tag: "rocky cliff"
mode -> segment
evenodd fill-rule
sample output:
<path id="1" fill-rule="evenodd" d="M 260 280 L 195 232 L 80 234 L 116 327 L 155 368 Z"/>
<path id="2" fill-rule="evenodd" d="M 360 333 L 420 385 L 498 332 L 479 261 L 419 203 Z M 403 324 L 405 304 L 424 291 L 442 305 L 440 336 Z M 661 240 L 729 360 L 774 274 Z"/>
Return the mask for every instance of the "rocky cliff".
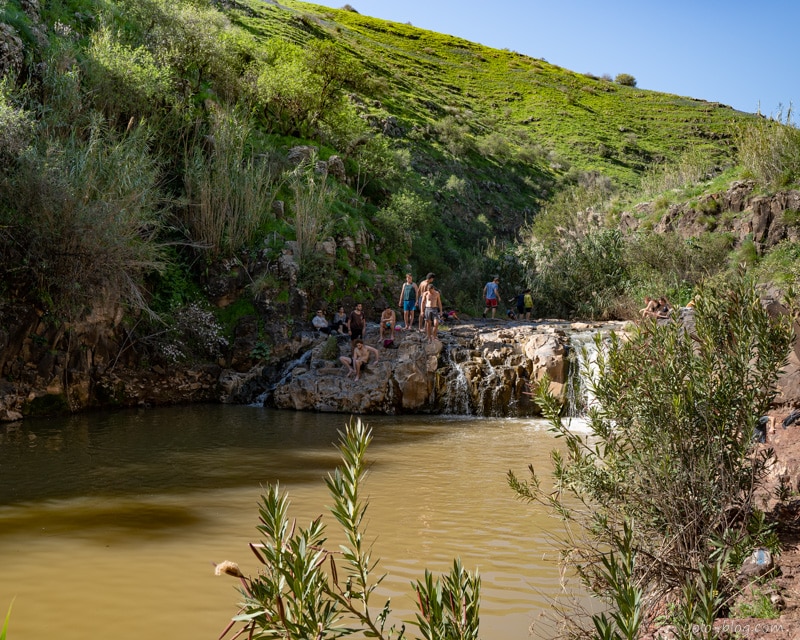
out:
<path id="1" fill-rule="evenodd" d="M 24 314 L 17 319 L 17 336 L 4 334 L 3 365 L 8 374 L 0 387 L 0 420 L 16 420 L 28 415 L 43 415 L 94 408 L 158 405 L 193 402 L 262 403 L 279 408 L 364 414 L 424 412 L 504 416 L 534 415 L 538 410 L 527 394 L 528 384 L 549 375 L 554 393 L 565 396 L 571 333 L 591 327 L 554 321 L 547 323 L 511 323 L 504 320 L 464 322 L 443 326 L 438 340 L 428 344 L 420 331 L 396 332 L 396 348 L 378 347 L 378 326 L 369 324 L 365 340 L 379 349 L 380 358 L 369 365 L 359 381 L 348 378 L 338 356 L 351 353 L 347 336 L 329 338 L 311 330 L 300 331 L 280 344 L 268 361 L 255 363 L 247 369 L 226 367 L 225 362 L 197 365 L 149 365 L 127 353 L 112 330 L 114 318 L 97 313 L 82 326 L 68 329 L 85 337 L 84 342 L 65 352 L 55 349 L 64 342 L 64 334 L 51 333 L 45 318 Z"/>

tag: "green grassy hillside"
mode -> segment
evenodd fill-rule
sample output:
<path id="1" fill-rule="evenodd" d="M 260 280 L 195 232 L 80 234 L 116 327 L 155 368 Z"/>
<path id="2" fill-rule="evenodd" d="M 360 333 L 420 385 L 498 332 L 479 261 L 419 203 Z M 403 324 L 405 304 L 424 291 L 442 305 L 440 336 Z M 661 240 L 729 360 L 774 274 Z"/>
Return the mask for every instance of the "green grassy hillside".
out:
<path id="1" fill-rule="evenodd" d="M 208 298 L 225 305 L 240 295 L 252 295 L 252 305 L 279 313 L 306 313 L 306 306 L 331 305 L 357 297 L 378 304 L 394 298 L 397 280 L 410 267 L 416 276 L 435 270 L 451 304 L 473 311 L 486 275 L 499 271 L 515 287 L 543 276 L 532 263 L 550 264 L 529 247 L 564 226 L 562 218 L 593 206 L 609 224 L 620 212 L 613 208 L 659 168 L 700 156 L 706 175 L 737 165 L 737 136 L 760 119 L 719 104 L 650 91 L 576 73 L 539 60 L 417 28 L 296 1 L 55 0 L 41 5 L 8 0 L 0 13 L 6 55 L 0 61 L 3 82 L 0 93 L 0 264 L 4 299 L 29 301 L 59 318 L 79 317 L 100 296 L 165 317 L 183 305 Z"/>

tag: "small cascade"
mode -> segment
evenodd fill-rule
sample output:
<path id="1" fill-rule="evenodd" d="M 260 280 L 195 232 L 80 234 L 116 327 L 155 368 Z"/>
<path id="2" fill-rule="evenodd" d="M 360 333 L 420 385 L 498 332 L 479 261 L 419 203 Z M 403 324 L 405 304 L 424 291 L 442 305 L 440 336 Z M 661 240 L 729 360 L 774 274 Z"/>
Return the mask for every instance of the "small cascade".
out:
<path id="1" fill-rule="evenodd" d="M 589 409 L 596 401 L 591 388 L 591 380 L 596 379 L 598 369 L 597 364 L 598 343 L 596 338 L 598 330 L 586 332 L 577 332 L 570 336 L 570 348 L 568 356 L 568 375 L 564 411 L 565 416 L 571 418 L 579 418 L 586 417 Z M 601 330 L 600 335 L 605 334 Z"/>
<path id="2" fill-rule="evenodd" d="M 251 406 L 264 406 L 265 404 L 277 387 L 285 384 L 290 380 L 292 373 L 297 367 L 306 366 L 310 363 L 312 356 L 312 350 L 310 349 L 303 353 L 300 357 L 287 363 L 280 372 L 276 381 L 268 386 L 265 390 L 256 397 L 251 404 Z"/>
<path id="3" fill-rule="evenodd" d="M 464 363 L 470 357 L 466 349 L 455 346 L 449 346 L 445 353 L 447 373 L 444 380 L 442 400 L 443 413 L 453 415 L 475 415 L 471 408 L 469 384 L 464 368 Z"/>

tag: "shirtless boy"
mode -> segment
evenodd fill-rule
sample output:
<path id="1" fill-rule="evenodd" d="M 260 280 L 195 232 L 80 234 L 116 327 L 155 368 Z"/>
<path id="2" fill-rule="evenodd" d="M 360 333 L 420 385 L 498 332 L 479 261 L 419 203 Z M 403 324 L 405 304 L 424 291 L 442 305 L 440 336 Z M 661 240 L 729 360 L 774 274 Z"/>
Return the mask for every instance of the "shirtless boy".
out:
<path id="1" fill-rule="evenodd" d="M 360 374 L 363 367 L 369 362 L 371 353 L 375 355 L 375 364 L 379 361 L 380 356 L 378 350 L 373 347 L 364 344 L 363 339 L 355 339 L 352 357 L 341 356 L 340 360 L 348 370 L 347 377 L 355 376 L 357 382 L 360 378 Z"/>
<path id="2" fill-rule="evenodd" d="M 425 321 L 425 310 L 422 304 L 422 297 L 427 289 L 433 282 L 435 278 L 435 273 L 428 273 L 425 279 L 420 283 L 418 288 L 419 304 L 419 330 L 422 332 Z"/>
<path id="3" fill-rule="evenodd" d="M 427 288 L 420 301 L 420 305 L 425 318 L 425 328 L 427 340 L 429 343 L 438 338 L 438 330 L 442 308 L 442 303 L 440 293 L 434 285 L 430 284 Z"/>

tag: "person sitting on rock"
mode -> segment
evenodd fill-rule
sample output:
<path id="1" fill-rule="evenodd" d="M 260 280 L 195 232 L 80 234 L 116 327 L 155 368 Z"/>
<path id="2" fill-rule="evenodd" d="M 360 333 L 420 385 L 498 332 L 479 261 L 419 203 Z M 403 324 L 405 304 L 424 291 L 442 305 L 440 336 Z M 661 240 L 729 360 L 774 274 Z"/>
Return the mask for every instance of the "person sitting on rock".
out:
<path id="1" fill-rule="evenodd" d="M 333 331 L 343 334 L 347 334 L 349 332 L 348 323 L 348 317 L 343 306 L 340 305 L 337 312 L 334 314 L 333 318 L 332 327 Z"/>
<path id="2" fill-rule="evenodd" d="M 645 307 L 639 310 L 643 318 L 657 318 L 658 303 L 658 299 L 647 296 L 645 298 Z"/>
<path id="3" fill-rule="evenodd" d="M 369 362 L 371 353 L 375 355 L 375 363 L 379 362 L 380 354 L 376 348 L 364 344 L 363 339 L 355 339 L 352 357 L 341 356 L 340 360 L 348 370 L 347 377 L 355 376 L 355 380 L 358 381 L 362 370 Z"/>
<path id="4" fill-rule="evenodd" d="M 324 334 L 328 335 L 332 332 L 332 328 L 330 327 L 326 318 L 323 310 L 318 310 L 312 320 L 312 325 L 319 331 Z"/>
<path id="5" fill-rule="evenodd" d="M 382 313 L 380 320 L 380 342 L 383 342 L 385 338 L 392 340 L 394 339 L 394 335 L 397 322 L 396 319 L 396 312 L 390 307 L 388 305 Z M 388 337 L 384 335 L 388 333 Z"/>
<path id="6" fill-rule="evenodd" d="M 672 308 L 665 296 L 663 296 L 658 299 L 657 303 L 656 314 L 656 318 L 660 320 L 668 320 L 671 316 Z"/>

